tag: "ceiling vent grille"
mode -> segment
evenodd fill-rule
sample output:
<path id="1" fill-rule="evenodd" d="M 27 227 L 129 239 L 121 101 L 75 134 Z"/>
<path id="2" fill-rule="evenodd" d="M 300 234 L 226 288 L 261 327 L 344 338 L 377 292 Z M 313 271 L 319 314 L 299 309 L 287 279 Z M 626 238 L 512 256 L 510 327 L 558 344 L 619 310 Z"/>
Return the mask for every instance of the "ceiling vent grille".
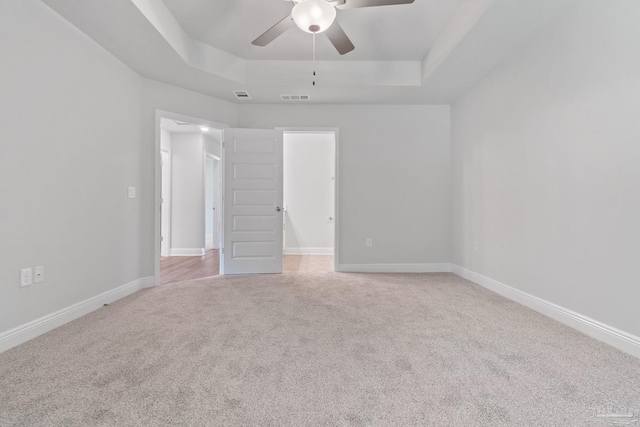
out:
<path id="1" fill-rule="evenodd" d="M 284 101 L 308 101 L 310 100 L 310 96 L 308 95 L 281 95 L 281 100 Z"/>
<path id="2" fill-rule="evenodd" d="M 250 100 L 252 99 L 250 95 L 249 95 L 247 91 L 235 90 L 233 92 L 236 98 L 240 100 Z"/>

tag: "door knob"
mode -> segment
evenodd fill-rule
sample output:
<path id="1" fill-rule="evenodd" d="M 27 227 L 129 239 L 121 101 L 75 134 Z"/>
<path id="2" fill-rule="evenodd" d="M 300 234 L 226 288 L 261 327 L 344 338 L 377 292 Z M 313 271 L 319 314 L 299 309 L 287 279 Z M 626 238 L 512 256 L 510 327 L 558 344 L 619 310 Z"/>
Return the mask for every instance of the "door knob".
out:
<path id="1" fill-rule="evenodd" d="M 280 212 L 282 210 L 281 207 L 277 206 L 276 209 L 277 212 Z"/>

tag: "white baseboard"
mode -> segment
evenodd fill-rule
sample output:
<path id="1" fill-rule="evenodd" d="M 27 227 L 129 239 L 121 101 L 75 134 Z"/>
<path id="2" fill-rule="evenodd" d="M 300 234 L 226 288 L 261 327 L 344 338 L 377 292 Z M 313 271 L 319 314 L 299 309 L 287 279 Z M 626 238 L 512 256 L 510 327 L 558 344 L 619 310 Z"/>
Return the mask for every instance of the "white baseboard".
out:
<path id="1" fill-rule="evenodd" d="M 215 246 L 214 243 L 214 235 L 212 234 L 207 234 L 205 237 L 205 248 L 212 248 Z"/>
<path id="2" fill-rule="evenodd" d="M 171 248 L 170 251 L 170 256 L 204 256 L 205 254 L 205 248 Z"/>
<path id="3" fill-rule="evenodd" d="M 144 277 L 75 304 L 12 329 L 5 332 L 0 333 L 0 353 L 30 340 L 36 337 L 83 316 L 101 307 L 105 304 L 109 304 L 136 292 L 144 288 L 155 286 L 155 281 L 154 277 Z"/>
<path id="4" fill-rule="evenodd" d="M 331 247 L 300 247 L 302 248 L 290 247 L 290 248 L 284 247 L 284 255 L 333 255 L 335 250 Z"/>
<path id="5" fill-rule="evenodd" d="M 341 272 L 383 273 L 428 273 L 451 272 L 451 265 L 448 263 L 404 263 L 400 264 L 338 264 L 336 271 Z"/>
<path id="6" fill-rule="evenodd" d="M 462 277 L 536 311 L 586 334 L 636 357 L 640 357 L 640 338 L 560 306 L 479 274 L 465 268 L 452 264 L 452 272 Z"/>

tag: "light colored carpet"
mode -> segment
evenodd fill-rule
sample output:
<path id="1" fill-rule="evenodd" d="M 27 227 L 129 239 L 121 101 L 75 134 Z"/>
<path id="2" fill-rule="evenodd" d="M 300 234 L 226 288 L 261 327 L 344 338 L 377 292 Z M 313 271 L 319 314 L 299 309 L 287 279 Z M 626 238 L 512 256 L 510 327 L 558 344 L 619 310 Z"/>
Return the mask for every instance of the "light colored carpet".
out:
<path id="1" fill-rule="evenodd" d="M 545 426 L 602 425 L 594 416 L 596 409 L 615 402 L 632 414 L 640 407 L 640 361 L 451 274 L 399 274 L 377 275 L 306 272 L 277 275 L 212 278 L 146 289 L 0 355 L 0 426 L 166 426 L 171 425 L 218 426 L 363 426 L 427 425 Z"/>

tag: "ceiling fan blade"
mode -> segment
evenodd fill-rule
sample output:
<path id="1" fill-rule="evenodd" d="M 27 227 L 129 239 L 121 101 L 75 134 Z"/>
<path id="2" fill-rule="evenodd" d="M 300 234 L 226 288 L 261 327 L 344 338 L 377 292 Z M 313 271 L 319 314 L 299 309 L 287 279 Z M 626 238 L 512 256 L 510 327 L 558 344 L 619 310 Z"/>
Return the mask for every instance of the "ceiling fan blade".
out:
<path id="1" fill-rule="evenodd" d="M 279 36 L 289 29 L 296 25 L 291 16 L 292 15 L 288 15 L 265 32 L 253 41 L 252 44 L 258 46 L 266 46 Z"/>
<path id="2" fill-rule="evenodd" d="M 344 4 L 335 6 L 340 9 L 349 9 L 380 6 L 393 5 L 410 4 L 414 2 L 414 0 L 346 0 Z"/>
<path id="3" fill-rule="evenodd" d="M 341 55 L 343 55 L 355 49 L 355 47 L 351 41 L 337 21 L 334 22 L 325 32 L 330 41 Z"/>

